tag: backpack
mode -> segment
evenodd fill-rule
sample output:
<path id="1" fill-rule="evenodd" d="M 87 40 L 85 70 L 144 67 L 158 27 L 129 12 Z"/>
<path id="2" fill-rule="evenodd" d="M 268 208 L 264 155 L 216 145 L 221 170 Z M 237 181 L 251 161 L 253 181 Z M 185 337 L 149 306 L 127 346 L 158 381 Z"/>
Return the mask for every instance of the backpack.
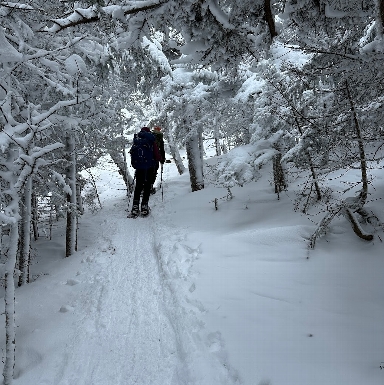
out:
<path id="1" fill-rule="evenodd" d="M 158 148 L 160 154 L 160 158 L 158 159 L 160 162 L 164 162 L 165 160 L 164 144 L 163 133 L 161 133 L 157 131 L 151 131 L 155 138 L 155 142 Z"/>
<path id="2" fill-rule="evenodd" d="M 131 160 L 131 164 L 134 169 L 148 169 L 155 166 L 155 162 L 153 144 L 153 142 L 150 142 L 147 138 L 134 135 L 133 145 L 130 150 Z"/>

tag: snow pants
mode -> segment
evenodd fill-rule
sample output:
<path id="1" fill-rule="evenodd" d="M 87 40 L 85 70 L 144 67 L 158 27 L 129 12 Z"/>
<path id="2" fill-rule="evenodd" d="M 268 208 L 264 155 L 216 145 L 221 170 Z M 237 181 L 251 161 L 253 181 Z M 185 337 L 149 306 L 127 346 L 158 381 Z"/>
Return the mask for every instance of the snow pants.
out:
<path id="1" fill-rule="evenodd" d="M 156 180 L 159 167 L 159 162 L 156 163 L 158 164 L 154 167 L 152 176 L 151 185 L 152 186 L 154 185 Z"/>
<path id="2" fill-rule="evenodd" d="M 143 193 L 141 204 L 148 204 L 153 178 L 153 176 L 155 173 L 155 168 L 150 168 L 148 169 L 137 169 L 135 173 L 136 184 L 134 194 L 133 201 L 133 205 L 139 205 L 140 201 L 141 193 Z"/>

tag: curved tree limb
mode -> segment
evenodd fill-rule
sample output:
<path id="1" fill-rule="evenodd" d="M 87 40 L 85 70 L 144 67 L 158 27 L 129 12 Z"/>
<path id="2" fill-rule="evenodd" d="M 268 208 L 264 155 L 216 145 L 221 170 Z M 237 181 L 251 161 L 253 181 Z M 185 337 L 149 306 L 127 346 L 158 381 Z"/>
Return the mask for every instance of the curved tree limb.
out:
<path id="1" fill-rule="evenodd" d="M 352 225 L 352 228 L 356 235 L 360 237 L 362 239 L 369 241 L 373 240 L 373 235 L 365 232 L 360 225 L 354 213 L 350 208 L 346 208 L 343 212 L 344 215 Z"/>

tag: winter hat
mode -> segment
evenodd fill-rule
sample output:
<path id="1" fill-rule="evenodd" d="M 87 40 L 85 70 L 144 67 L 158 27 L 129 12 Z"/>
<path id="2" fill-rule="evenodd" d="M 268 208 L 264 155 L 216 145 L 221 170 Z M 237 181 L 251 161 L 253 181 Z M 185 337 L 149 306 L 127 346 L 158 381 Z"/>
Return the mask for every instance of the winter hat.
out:
<path id="1" fill-rule="evenodd" d="M 147 127 L 143 127 L 142 126 L 141 131 L 150 132 L 150 129 Z"/>

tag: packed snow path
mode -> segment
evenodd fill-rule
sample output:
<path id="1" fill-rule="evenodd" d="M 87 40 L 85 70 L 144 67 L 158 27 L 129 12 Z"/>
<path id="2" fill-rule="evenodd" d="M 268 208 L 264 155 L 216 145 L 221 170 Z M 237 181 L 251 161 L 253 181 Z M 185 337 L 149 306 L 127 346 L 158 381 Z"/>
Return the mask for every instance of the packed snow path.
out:
<path id="1" fill-rule="evenodd" d="M 78 301 L 81 308 L 81 317 L 78 318 L 76 327 L 77 331 L 71 339 L 66 359 L 62 364 L 57 383 L 64 378 L 63 384 L 132 384 L 161 384 L 172 383 L 177 365 L 177 345 L 167 311 L 163 302 L 163 290 L 154 249 L 154 238 L 148 227 L 148 222 L 136 221 L 134 227 L 127 224 L 116 229 L 117 222 L 104 224 L 109 234 L 104 241 L 108 246 L 105 251 L 109 254 L 93 282 Z"/>
<path id="2" fill-rule="evenodd" d="M 126 202 L 120 200 L 107 206 L 93 218 L 89 230 L 92 237 L 96 236 L 87 248 L 79 253 L 84 255 L 79 276 L 68 280 L 66 284 L 79 289 L 71 304 L 62 307 L 61 312 L 69 314 L 66 322 L 72 322 L 68 338 L 63 342 L 62 353 L 45 359 L 47 365 L 56 369 L 40 374 L 39 384 L 65 385 L 134 385 L 233 384 L 238 383 L 236 376 L 232 376 L 224 359 L 217 357 L 224 357 L 219 340 L 214 334 L 202 339 L 202 327 L 195 314 L 198 308 L 184 300 L 183 287 L 177 284 L 177 278 L 188 274 L 188 267 L 195 251 L 180 243 L 186 236 L 167 234 L 166 239 L 159 240 L 161 224 L 153 217 L 147 218 L 128 219 L 124 213 Z M 175 255 L 182 266 L 181 268 L 171 261 Z"/>

